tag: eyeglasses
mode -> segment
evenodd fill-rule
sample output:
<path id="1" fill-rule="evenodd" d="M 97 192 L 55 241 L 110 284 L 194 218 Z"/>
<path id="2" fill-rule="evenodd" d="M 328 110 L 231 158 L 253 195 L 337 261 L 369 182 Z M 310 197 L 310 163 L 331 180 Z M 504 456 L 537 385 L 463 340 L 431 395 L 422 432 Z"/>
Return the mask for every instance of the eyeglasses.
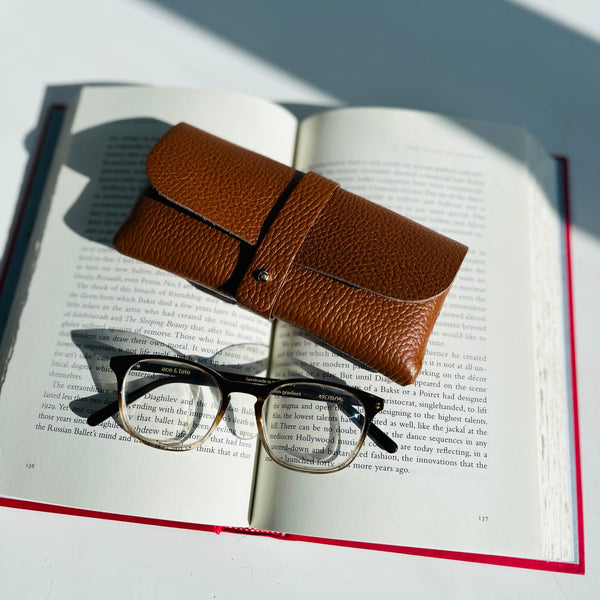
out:
<path id="1" fill-rule="evenodd" d="M 329 473 L 343 469 L 354 460 L 367 436 L 380 448 L 389 453 L 397 452 L 397 444 L 371 421 L 383 408 L 383 400 L 365 391 L 323 381 L 302 378 L 281 380 L 221 372 L 185 359 L 162 356 L 143 356 L 125 355 L 111 358 L 110 365 L 118 382 L 118 400 L 91 415 L 87 422 L 92 426 L 100 424 L 118 411 L 124 428 L 140 442 L 159 449 L 177 451 L 195 449 L 209 438 L 224 416 L 234 394 L 250 394 L 255 398 L 254 413 L 259 437 L 270 458 L 281 466 L 304 472 Z M 252 411 L 246 408 L 241 421 L 249 424 Z"/>

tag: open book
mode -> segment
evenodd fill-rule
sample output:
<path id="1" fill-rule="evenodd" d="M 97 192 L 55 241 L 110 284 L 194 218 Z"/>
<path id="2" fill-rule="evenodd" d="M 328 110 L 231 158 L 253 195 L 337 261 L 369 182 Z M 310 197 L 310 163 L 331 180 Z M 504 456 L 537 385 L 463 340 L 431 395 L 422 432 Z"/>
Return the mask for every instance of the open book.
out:
<path id="1" fill-rule="evenodd" d="M 224 92 L 130 87 L 85 88 L 66 114 L 2 344 L 0 408 L 0 492 L 3 504 L 107 515 L 125 519 L 278 532 L 284 537 L 574 572 L 583 571 L 582 524 L 566 244 L 560 169 L 530 136 L 518 129 L 398 109 L 348 108 L 323 111 L 299 121 L 290 110 L 263 100 Z M 304 171 L 315 170 L 352 191 L 465 243 L 470 250 L 433 331 L 423 369 L 416 383 L 403 388 L 323 347 L 282 322 L 274 324 L 196 288 L 181 279 L 117 254 L 110 241 L 146 183 L 144 162 L 147 151 L 170 126 L 181 120 Z M 296 376 L 331 378 L 384 397 L 385 409 L 375 421 L 400 447 L 396 454 L 382 453 L 368 438 L 354 463 L 336 474 L 320 475 L 292 472 L 269 460 L 257 441 L 239 433 L 227 418 L 203 446 L 190 452 L 163 452 L 133 441 L 113 418 L 92 429 L 85 418 L 115 398 L 116 381 L 107 364 L 113 355 L 147 353 L 190 357 L 277 378 Z"/>

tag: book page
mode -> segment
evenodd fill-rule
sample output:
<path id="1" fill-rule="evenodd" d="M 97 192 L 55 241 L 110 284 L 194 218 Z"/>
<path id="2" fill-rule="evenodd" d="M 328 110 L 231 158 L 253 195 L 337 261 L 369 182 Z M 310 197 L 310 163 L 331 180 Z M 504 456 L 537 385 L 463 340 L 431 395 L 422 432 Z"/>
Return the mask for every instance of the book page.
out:
<path id="1" fill-rule="evenodd" d="M 578 552 L 576 519 L 577 515 L 577 493 L 573 469 L 575 452 L 573 390 L 570 338 L 568 324 L 569 284 L 567 277 L 566 229 L 563 203 L 552 206 L 546 199 L 553 196 L 560 197 L 564 192 L 560 187 L 567 185 L 561 161 L 551 160 L 536 140 L 527 136 L 528 161 L 531 169 L 530 233 L 532 258 L 532 297 L 536 356 L 535 387 L 537 394 L 539 479 L 542 498 L 543 543 L 551 556 L 563 556 Z M 558 264 L 564 265 L 564 269 L 556 270 L 551 267 Z"/>
<path id="2" fill-rule="evenodd" d="M 379 374 L 359 367 L 302 336 L 301 332 L 277 323 L 272 376 L 304 375 L 335 378 L 382 396 L 386 406 L 375 422 L 399 443 L 397 454 L 385 454 L 368 440 L 353 465 L 336 474 L 319 476 L 290 474 L 265 458 L 260 462 L 253 526 L 322 537 L 349 539 L 405 546 L 530 558 L 572 559 L 568 551 L 550 556 L 542 541 L 537 459 L 537 427 L 528 223 L 530 185 L 524 137 L 520 130 L 457 121 L 424 113 L 383 109 L 341 109 L 310 118 L 301 125 L 296 166 L 302 170 L 313 170 L 340 182 L 342 186 L 466 244 L 470 250 L 442 310 L 430 341 L 422 372 L 414 385 L 402 388 Z"/>
<path id="3" fill-rule="evenodd" d="M 186 281 L 116 253 L 110 241 L 147 182 L 144 168 L 146 152 L 171 125 L 184 121 L 284 162 L 291 163 L 296 129 L 295 119 L 280 107 L 256 99 L 227 93 L 127 87 L 109 88 L 84 88 L 76 109 L 69 111 L 30 253 L 3 346 L 4 377 L 0 399 L 0 495 L 116 513 L 209 524 L 247 525 L 256 441 L 239 435 L 234 419 L 228 414 L 207 444 L 188 452 L 163 452 L 133 441 L 113 417 L 93 429 L 85 423 L 86 416 L 116 399 L 116 380 L 107 363 L 112 356 L 129 353 L 148 353 L 198 357 L 213 364 L 248 364 L 253 374 L 266 365 L 271 328 L 269 322 L 197 289 Z M 159 426 L 172 424 L 178 415 L 166 413 L 153 416 Z"/>

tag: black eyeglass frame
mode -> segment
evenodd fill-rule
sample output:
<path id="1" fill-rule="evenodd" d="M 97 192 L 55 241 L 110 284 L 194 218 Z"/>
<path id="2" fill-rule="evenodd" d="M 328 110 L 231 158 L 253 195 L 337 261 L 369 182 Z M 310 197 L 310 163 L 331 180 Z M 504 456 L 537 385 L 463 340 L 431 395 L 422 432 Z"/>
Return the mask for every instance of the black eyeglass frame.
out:
<path id="1" fill-rule="evenodd" d="M 131 436 L 147 445 L 164 450 L 177 451 L 191 450 L 199 446 L 207 440 L 220 423 L 229 405 L 231 393 L 243 393 L 253 395 L 256 399 L 254 409 L 259 439 L 263 447 L 272 460 L 283 467 L 302 472 L 329 473 L 344 469 L 356 458 L 367 436 L 380 448 L 386 452 L 393 453 L 398 449 L 396 442 L 372 422 L 375 416 L 384 409 L 384 400 L 375 395 L 360 389 L 324 380 L 305 378 L 277 379 L 219 371 L 197 362 L 183 358 L 165 355 L 124 355 L 111 357 L 110 367 L 116 375 L 118 399 L 88 417 L 87 422 L 89 426 L 97 426 L 119 411 L 124 428 Z M 272 453 L 264 434 L 262 411 L 265 400 L 277 388 L 291 384 L 305 384 L 320 385 L 348 393 L 360 400 L 365 412 L 364 417 L 353 408 L 341 408 L 355 425 L 362 428 L 361 436 L 353 453 L 340 465 L 334 467 L 312 470 L 284 462 Z M 129 424 L 126 414 L 126 402 L 124 384 L 125 378 L 129 370 L 140 361 L 157 361 L 172 362 L 208 373 L 216 383 L 221 395 L 219 410 L 210 428 L 200 440 L 187 446 L 172 446 L 140 436 Z M 181 375 L 181 382 L 194 383 L 193 370 L 189 374 Z M 149 391 L 144 385 L 138 396 L 129 399 L 129 404 Z M 153 385 L 160 386 L 165 382 L 159 381 Z M 348 414 L 349 409 L 355 413 Z"/>

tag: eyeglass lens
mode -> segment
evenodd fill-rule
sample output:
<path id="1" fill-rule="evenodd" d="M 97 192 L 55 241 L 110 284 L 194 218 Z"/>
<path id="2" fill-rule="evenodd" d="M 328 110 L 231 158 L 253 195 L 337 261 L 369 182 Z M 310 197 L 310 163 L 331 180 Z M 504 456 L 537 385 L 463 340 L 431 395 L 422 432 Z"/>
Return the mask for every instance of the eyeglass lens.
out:
<path id="1" fill-rule="evenodd" d="M 196 444 L 207 436 L 220 410 L 222 397 L 219 385 L 211 375 L 203 370 L 180 362 L 164 359 L 159 361 L 144 359 L 135 364 L 128 370 L 123 383 L 123 390 L 125 399 L 124 418 L 131 429 L 141 440 L 166 446 L 187 447 Z"/>
<path id="2" fill-rule="evenodd" d="M 352 459 L 361 442 L 365 419 L 364 407 L 358 399 L 346 391 L 338 388 L 317 384 L 285 384 L 275 389 L 267 398 L 263 406 L 263 431 L 272 455 L 278 460 L 289 466 L 311 471 L 318 471 L 339 469 Z"/>

